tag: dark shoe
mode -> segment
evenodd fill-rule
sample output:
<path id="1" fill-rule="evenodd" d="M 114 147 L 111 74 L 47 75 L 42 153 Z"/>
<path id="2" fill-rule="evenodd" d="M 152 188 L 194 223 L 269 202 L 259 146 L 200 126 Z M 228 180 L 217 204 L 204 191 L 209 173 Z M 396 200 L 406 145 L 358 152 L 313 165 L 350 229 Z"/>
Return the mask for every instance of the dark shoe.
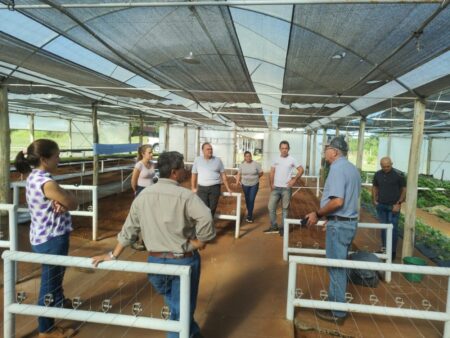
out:
<path id="1" fill-rule="evenodd" d="M 334 316 L 332 312 L 329 310 L 316 310 L 315 312 L 316 316 L 323 320 L 335 323 L 338 325 L 342 325 L 345 321 L 347 317 L 347 315 L 346 315 L 343 317 L 338 317 Z"/>
<path id="2" fill-rule="evenodd" d="M 193 338 L 204 338 L 204 336 L 199 332 L 198 332 L 194 334 L 190 337 Z"/>
<path id="3" fill-rule="evenodd" d="M 131 245 L 132 248 L 138 251 L 146 251 L 146 248 L 143 242 L 136 242 Z"/>
<path id="4" fill-rule="evenodd" d="M 278 226 L 273 227 L 272 225 L 271 227 L 270 227 L 267 229 L 263 231 L 266 234 L 275 234 L 279 232 L 279 230 Z"/>

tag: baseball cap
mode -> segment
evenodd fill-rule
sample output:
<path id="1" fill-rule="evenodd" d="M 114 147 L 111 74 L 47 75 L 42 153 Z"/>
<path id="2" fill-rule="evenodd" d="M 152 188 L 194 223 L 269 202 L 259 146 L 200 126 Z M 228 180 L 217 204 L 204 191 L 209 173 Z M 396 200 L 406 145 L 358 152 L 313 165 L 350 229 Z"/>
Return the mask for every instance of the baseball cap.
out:
<path id="1" fill-rule="evenodd" d="M 337 149 L 342 151 L 343 152 L 348 152 L 348 145 L 346 141 L 345 140 L 344 136 L 340 135 L 333 138 L 326 146 L 327 147 L 329 147 Z"/>

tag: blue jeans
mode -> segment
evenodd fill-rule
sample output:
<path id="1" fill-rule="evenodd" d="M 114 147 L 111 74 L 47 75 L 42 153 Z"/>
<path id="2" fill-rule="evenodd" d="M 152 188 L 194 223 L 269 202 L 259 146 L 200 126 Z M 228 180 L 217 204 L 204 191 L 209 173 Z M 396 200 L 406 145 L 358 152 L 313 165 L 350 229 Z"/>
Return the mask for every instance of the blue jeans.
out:
<path id="1" fill-rule="evenodd" d="M 282 218 L 281 227 L 285 226 L 284 225 L 284 220 L 288 215 L 288 209 L 290 204 L 291 194 L 291 188 L 286 188 L 276 187 L 272 190 L 270 195 L 268 207 L 271 224 L 271 227 L 278 227 L 276 211 L 278 203 L 281 199 L 282 205 Z"/>
<path id="2" fill-rule="evenodd" d="M 253 220 L 253 214 L 254 206 L 256 195 L 259 189 L 259 183 L 256 183 L 258 184 L 252 186 L 248 186 L 242 185 L 242 188 L 244 192 L 246 205 L 247 209 L 247 219 Z"/>
<path id="3" fill-rule="evenodd" d="M 190 325 L 190 336 L 200 332 L 200 328 L 194 319 L 194 314 L 196 306 L 200 276 L 201 264 L 200 255 L 196 251 L 193 256 L 179 259 L 167 258 L 161 258 L 149 256 L 147 261 L 151 263 L 181 265 L 187 265 L 191 266 L 191 271 L 190 280 L 191 284 L 190 303 L 191 324 Z M 149 274 L 149 280 L 157 292 L 164 296 L 165 302 L 170 307 L 170 320 L 178 320 L 180 311 L 180 279 L 178 276 L 160 275 Z M 168 338 L 178 338 L 180 334 L 173 332 L 169 332 L 167 335 Z"/>
<path id="4" fill-rule="evenodd" d="M 38 305 L 45 306 L 44 301 L 46 294 L 52 294 L 53 298 L 53 302 L 48 306 L 62 307 L 64 299 L 63 285 L 63 280 L 66 267 L 43 264 L 42 266 L 40 290 L 39 294 Z M 61 236 L 55 237 L 44 243 L 37 245 L 32 245 L 32 251 L 36 253 L 59 255 L 67 255 L 69 247 L 69 233 Z M 45 332 L 51 330 L 54 325 L 54 318 L 40 317 L 38 319 L 38 326 L 39 332 Z"/>
<path id="5" fill-rule="evenodd" d="M 396 251 L 398 239 L 398 225 L 400 212 L 392 212 L 392 205 L 382 204 L 378 204 L 376 207 L 378 219 L 381 223 L 390 223 L 393 225 L 392 244 L 392 260 L 396 259 Z M 386 249 L 386 229 L 382 229 L 381 234 L 382 246 Z"/>
<path id="6" fill-rule="evenodd" d="M 333 221 L 329 220 L 327 224 L 326 231 L 326 257 L 330 259 L 347 259 L 349 249 L 355 235 L 357 227 L 357 221 Z M 347 285 L 347 269 L 341 268 L 329 267 L 328 269 L 330 280 L 328 295 L 328 300 L 334 302 L 346 302 L 345 296 Z M 339 311 L 332 311 L 335 317 L 344 317 L 347 312 Z"/>
<path id="7" fill-rule="evenodd" d="M 136 198 L 138 196 L 140 192 L 141 192 L 146 188 L 143 186 L 139 186 L 139 184 L 136 188 L 135 195 Z"/>

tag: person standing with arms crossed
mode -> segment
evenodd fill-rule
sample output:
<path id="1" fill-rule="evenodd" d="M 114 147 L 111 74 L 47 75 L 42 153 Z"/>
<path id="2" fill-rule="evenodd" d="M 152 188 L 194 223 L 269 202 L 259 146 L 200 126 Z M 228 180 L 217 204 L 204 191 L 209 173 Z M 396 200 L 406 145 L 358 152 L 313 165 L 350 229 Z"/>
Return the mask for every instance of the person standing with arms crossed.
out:
<path id="1" fill-rule="evenodd" d="M 242 188 L 244 192 L 247 210 L 246 222 L 253 223 L 253 213 L 255 200 L 259 187 L 259 178 L 264 174 L 262 170 L 261 165 L 257 162 L 252 160 L 252 155 L 249 151 L 245 151 L 244 156 L 244 161 L 240 164 L 238 173 L 236 177 L 237 185 L 242 184 Z"/>
<path id="2" fill-rule="evenodd" d="M 373 203 L 376 207 L 378 219 L 382 223 L 393 224 L 392 247 L 392 260 L 395 260 L 398 240 L 398 226 L 401 204 L 405 201 L 406 191 L 406 183 L 404 175 L 393 167 L 392 160 L 388 157 L 383 157 L 380 161 L 381 170 L 377 171 L 373 179 L 372 194 L 372 199 Z M 382 228 L 381 235 L 382 247 L 386 249 L 386 230 Z"/>
<path id="3" fill-rule="evenodd" d="M 200 198 L 211 211 L 212 216 L 214 217 L 218 203 L 221 191 L 221 180 L 222 180 L 228 192 L 232 192 L 228 184 L 223 163 L 220 158 L 213 156 L 213 149 L 211 143 L 205 142 L 202 147 L 203 156 L 200 156 L 195 159 L 192 169 L 191 182 L 191 190 L 196 193 L 197 193 Z"/>
<path id="4" fill-rule="evenodd" d="M 343 136 L 337 136 L 331 140 L 330 144 L 325 147 L 325 159 L 330 165 L 329 173 L 325 183 L 319 210 L 306 215 L 307 221 L 307 226 L 315 225 L 321 217 L 326 217 L 326 257 L 330 259 L 347 259 L 349 249 L 357 230 L 358 214 L 358 206 L 361 187 L 361 178 L 359 172 L 355 166 L 349 162 L 347 158 L 348 146 Z M 331 267 L 328 269 L 330 280 L 328 295 L 328 300 L 332 302 L 340 302 L 345 303 L 345 296 L 347 285 L 347 269 Z M 342 311 L 316 310 L 316 315 L 323 320 L 334 322 L 340 325 L 344 323 L 348 313 Z"/>
<path id="5" fill-rule="evenodd" d="M 148 252 L 148 263 L 186 265 L 191 267 L 190 304 L 191 319 L 190 330 L 190 338 L 202 338 L 199 327 L 194 318 L 199 286 L 201 261 L 198 251 L 206 246 L 206 242 L 212 240 L 216 235 L 210 211 L 196 194 L 187 189 L 180 186 L 185 177 L 183 157 L 179 152 L 173 151 L 160 154 L 158 161 L 160 176 L 158 183 L 147 188 L 133 202 L 129 213 L 121 231 L 118 235 L 118 242 L 113 250 L 106 254 L 93 257 L 92 262 L 95 267 L 104 261 L 116 260 L 126 247 L 132 244 L 136 239 L 139 232 L 141 233 Z M 170 319 L 179 320 L 180 304 L 180 280 L 179 276 L 155 275 L 150 274 L 149 280 L 158 293 L 163 295 L 166 303 L 170 309 Z M 167 338 L 178 338 L 178 333 L 171 332 L 167 334 Z"/>
<path id="6" fill-rule="evenodd" d="M 24 150 L 18 153 L 15 160 L 15 166 L 20 173 L 29 174 L 26 183 L 26 199 L 31 218 L 30 231 L 30 240 L 32 251 L 36 253 L 67 256 L 69 248 L 69 236 L 73 228 L 69 211 L 78 209 L 78 203 L 74 194 L 60 187 L 58 183 L 51 176 L 57 169 L 60 151 L 57 143 L 47 139 L 38 139 L 32 143 Z M 68 300 L 64 298 L 63 281 L 66 267 L 43 264 L 42 269 L 38 305 L 43 306 L 50 302 L 48 306 L 57 307 L 63 307 Z M 76 332 L 72 329 L 54 326 L 54 318 L 38 317 L 39 338 L 57 338 L 70 337 Z"/>
<path id="7" fill-rule="evenodd" d="M 136 198 L 142 190 L 149 186 L 153 184 L 153 180 L 155 177 L 156 173 L 154 164 L 151 161 L 153 156 L 152 147 L 146 143 L 145 145 L 141 145 L 138 149 L 138 160 L 134 168 L 131 179 L 131 186 L 135 194 Z"/>
<path id="8" fill-rule="evenodd" d="M 304 171 L 303 167 L 297 163 L 297 162 L 293 157 L 289 155 L 290 146 L 288 141 L 282 140 L 279 145 L 280 156 L 273 161 L 269 177 L 271 192 L 268 205 L 271 225 L 268 229 L 264 230 L 264 233 L 278 233 L 283 237 L 284 227 L 284 220 L 288 215 L 288 210 L 292 194 L 291 189 L 302 175 Z M 282 207 L 282 215 L 281 228 L 277 222 L 277 216 L 276 211 L 278 203 L 281 199 Z M 297 173 L 295 177 L 291 177 L 294 169 L 297 169 Z"/>

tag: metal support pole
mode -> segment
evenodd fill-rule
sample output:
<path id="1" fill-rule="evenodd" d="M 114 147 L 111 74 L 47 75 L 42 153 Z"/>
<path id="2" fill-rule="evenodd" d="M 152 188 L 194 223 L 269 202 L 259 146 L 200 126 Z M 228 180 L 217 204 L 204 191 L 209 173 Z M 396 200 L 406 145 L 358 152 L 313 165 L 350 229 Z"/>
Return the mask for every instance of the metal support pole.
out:
<path id="1" fill-rule="evenodd" d="M 72 157 L 73 140 L 72 129 L 72 119 L 69 119 L 68 122 L 69 143 L 69 147 L 70 151 L 69 157 Z"/>
<path id="2" fill-rule="evenodd" d="M 327 142 L 327 129 L 325 128 L 323 128 L 322 133 L 322 143 L 321 160 L 320 179 L 323 183 L 325 180 L 325 166 L 326 164 L 324 154 L 325 150 L 325 146 Z"/>
<path id="3" fill-rule="evenodd" d="M 446 309 L 446 313 L 450 318 L 450 291 L 449 293 L 450 287 L 450 278 L 448 278 L 447 295 Z M 443 337 L 450 337 L 450 320 L 449 320 L 445 322 Z"/>
<path id="4" fill-rule="evenodd" d="M 29 135 L 30 143 L 34 142 L 35 138 L 35 121 L 34 117 L 35 117 L 34 113 L 30 113 L 29 118 Z"/>
<path id="5" fill-rule="evenodd" d="M 420 155 L 423 137 L 425 113 L 425 103 L 416 99 L 414 107 L 414 115 L 413 130 L 410 149 L 407 178 L 407 185 L 405 214 L 404 233 L 403 243 L 402 258 L 413 255 L 415 237 L 416 207 L 417 203 L 417 195 L 418 179 Z"/>
<path id="6" fill-rule="evenodd" d="M 201 128 L 199 126 L 197 129 L 197 134 L 196 151 L 196 156 L 200 156 L 201 152 L 200 136 L 201 132 Z"/>
<path id="7" fill-rule="evenodd" d="M 427 159 L 426 174 L 429 175 L 430 175 L 431 171 L 431 166 L 432 148 L 432 144 L 433 138 L 430 136 L 428 139 L 428 144 Z"/>
<path id="8" fill-rule="evenodd" d="M 93 186 L 92 193 L 92 202 L 93 214 L 92 218 L 93 236 L 93 241 L 97 241 L 98 229 L 98 186 Z"/>
<path id="9" fill-rule="evenodd" d="M 142 113 L 140 116 L 140 125 L 139 140 L 139 144 L 142 145 L 143 143 L 144 124 L 144 119 Z"/>
<path id="10" fill-rule="evenodd" d="M 241 217 L 241 199 L 242 197 L 240 193 L 239 195 L 235 196 L 237 197 L 236 214 L 236 219 L 235 234 L 235 238 L 239 238 L 240 229 Z"/>
<path id="11" fill-rule="evenodd" d="M 233 152 L 232 163 L 232 167 L 235 168 L 237 160 L 237 132 L 236 127 L 233 131 Z"/>
<path id="12" fill-rule="evenodd" d="M 339 136 L 340 134 L 340 130 L 338 125 L 336 125 L 335 132 L 335 136 Z"/>
<path id="13" fill-rule="evenodd" d="M 188 130 L 187 123 L 184 123 L 184 160 L 187 161 L 188 153 Z"/>
<path id="14" fill-rule="evenodd" d="M 15 315 L 8 311 L 8 306 L 14 303 L 15 287 L 15 281 L 13 277 L 15 275 L 14 268 L 14 262 L 7 258 L 4 258 L 4 276 L 9 276 L 10 278 L 4 280 L 4 338 L 15 338 Z"/>
<path id="15" fill-rule="evenodd" d="M 180 319 L 179 317 L 181 327 L 180 338 L 189 338 L 190 326 L 190 286 L 191 288 L 190 281 L 190 275 L 192 272 L 190 271 L 189 275 L 181 275 L 180 278 Z"/>
<path id="16" fill-rule="evenodd" d="M 357 156 L 356 163 L 356 167 L 360 170 L 358 171 L 362 171 L 362 167 L 364 148 L 364 138 L 366 122 L 366 118 L 362 117 L 360 121 L 359 131 L 358 136 Z"/>
<path id="17" fill-rule="evenodd" d="M 97 121 L 97 102 L 93 102 L 95 103 L 92 103 L 92 117 L 93 139 L 93 144 L 98 144 L 99 142 L 98 126 Z M 95 186 L 99 185 L 98 184 L 99 173 L 98 172 L 98 161 L 99 157 L 97 153 L 96 152 L 93 156 L 93 180 L 92 184 Z"/>

